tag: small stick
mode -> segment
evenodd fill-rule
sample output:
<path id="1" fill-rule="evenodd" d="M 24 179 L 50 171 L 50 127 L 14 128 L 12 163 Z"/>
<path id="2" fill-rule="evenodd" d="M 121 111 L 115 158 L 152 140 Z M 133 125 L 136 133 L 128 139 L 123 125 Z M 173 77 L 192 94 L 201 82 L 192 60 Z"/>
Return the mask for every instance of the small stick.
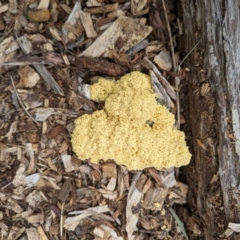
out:
<path id="1" fill-rule="evenodd" d="M 61 210 L 60 223 L 60 235 L 62 238 L 63 234 L 63 215 L 65 203 L 64 201 L 61 206 Z"/>
<path id="2" fill-rule="evenodd" d="M 12 76 L 10 77 L 11 79 L 12 85 L 15 93 L 17 97 L 19 102 L 26 114 L 30 117 L 33 122 L 37 125 L 37 123 L 34 119 L 29 113 L 22 102 L 17 92 L 16 88 L 14 84 L 14 82 L 12 78 Z"/>
<path id="3" fill-rule="evenodd" d="M 180 63 L 177 68 L 178 70 L 180 67 L 183 63 L 193 51 L 199 44 L 202 40 L 203 38 L 202 36 L 200 39 L 194 46 L 187 54 L 184 58 Z"/>
<path id="4" fill-rule="evenodd" d="M 173 63 L 174 72 L 177 72 L 177 68 L 176 63 L 174 49 L 172 37 L 170 26 L 168 19 L 166 7 L 165 2 L 165 0 L 162 0 L 163 7 L 165 16 L 166 19 L 168 32 L 170 41 L 171 51 Z M 180 126 L 180 108 L 179 93 L 179 89 L 180 79 L 179 77 L 175 77 L 175 83 L 176 93 L 176 97 L 177 115 L 177 119 L 176 126 L 179 130 Z"/>

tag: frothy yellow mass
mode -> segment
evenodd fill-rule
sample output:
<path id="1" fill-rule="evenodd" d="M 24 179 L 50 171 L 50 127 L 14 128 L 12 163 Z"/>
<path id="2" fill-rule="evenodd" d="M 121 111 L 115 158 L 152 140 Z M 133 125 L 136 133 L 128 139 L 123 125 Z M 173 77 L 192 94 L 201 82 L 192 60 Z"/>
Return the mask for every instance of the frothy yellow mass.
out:
<path id="1" fill-rule="evenodd" d="M 95 163 L 102 159 L 103 160 L 113 159 L 119 164 L 126 165 L 129 170 L 141 170 L 148 167 L 154 167 L 158 169 L 166 168 L 174 166 L 178 167 L 189 164 L 191 156 L 186 145 L 184 133 L 178 130 L 174 127 L 174 115 L 167 110 L 167 108 L 157 103 L 155 94 L 152 89 L 150 77 L 140 72 L 133 72 L 123 76 L 119 81 L 111 81 L 100 78 L 99 81 L 91 86 L 91 99 L 98 101 L 105 101 L 105 105 L 103 109 L 95 112 L 90 115 L 84 115 L 75 120 L 75 128 L 72 135 L 72 143 L 73 149 L 80 159 L 87 159 Z"/>

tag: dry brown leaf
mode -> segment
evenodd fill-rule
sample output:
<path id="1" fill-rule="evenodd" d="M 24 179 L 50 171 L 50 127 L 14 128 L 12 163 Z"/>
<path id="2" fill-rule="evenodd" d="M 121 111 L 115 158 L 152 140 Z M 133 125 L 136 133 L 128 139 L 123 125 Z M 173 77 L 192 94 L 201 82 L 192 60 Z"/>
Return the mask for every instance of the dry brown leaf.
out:
<path id="1" fill-rule="evenodd" d="M 80 16 L 81 20 L 85 30 L 87 37 L 88 38 L 96 38 L 97 36 L 97 34 L 95 30 L 94 29 L 92 19 L 90 13 L 88 13 L 81 11 Z"/>

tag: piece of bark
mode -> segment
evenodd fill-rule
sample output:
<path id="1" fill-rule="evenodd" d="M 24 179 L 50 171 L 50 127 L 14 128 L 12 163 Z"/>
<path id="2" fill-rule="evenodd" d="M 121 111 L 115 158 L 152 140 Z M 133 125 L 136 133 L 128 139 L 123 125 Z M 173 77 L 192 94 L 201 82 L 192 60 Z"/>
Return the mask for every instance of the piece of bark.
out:
<path id="1" fill-rule="evenodd" d="M 113 54 L 112 52 L 114 62 L 121 66 L 124 66 L 128 68 L 129 70 L 130 68 L 130 62 L 128 56 L 129 55 L 123 54 L 118 54 L 117 52 L 113 51 Z"/>
<path id="2" fill-rule="evenodd" d="M 220 2 L 216 0 L 210 1 L 196 2 L 185 0 L 181 0 L 182 13 L 185 32 L 183 38 L 183 51 L 187 53 L 193 50 L 184 63 L 190 70 L 186 75 L 186 81 L 188 85 L 189 112 L 186 116 L 190 116 L 187 120 L 191 128 L 187 131 L 192 133 L 193 140 L 199 138 L 204 140 L 207 138 L 211 140 L 212 144 L 207 144 L 207 149 L 206 151 L 194 141 L 193 143 L 194 155 L 191 166 L 184 168 L 185 174 L 189 187 L 189 205 L 196 216 L 202 219 L 204 228 L 203 233 L 200 238 L 208 240 L 219 239 L 226 228 L 228 222 L 240 222 L 239 182 L 240 170 L 240 141 L 239 137 L 240 129 L 240 106 L 239 84 L 240 74 L 239 69 L 240 59 L 239 54 L 240 48 L 239 44 L 240 38 L 240 23 L 238 19 L 239 13 L 239 9 L 233 0 Z M 200 87 L 201 78 L 205 79 L 211 87 L 211 99 L 201 98 L 194 93 L 194 88 Z M 233 143 L 229 136 L 229 131 L 233 131 L 235 136 L 237 136 L 237 141 Z M 216 184 L 211 184 L 211 180 L 216 173 L 220 177 Z M 236 240 L 240 239 L 240 233 L 235 233 L 229 239 Z M 220 215 L 222 224 L 218 225 L 215 221 Z M 202 40 L 198 46 L 194 47 L 197 44 L 203 35 Z M 214 199 L 221 204 L 216 205 Z"/>
<path id="3" fill-rule="evenodd" d="M 107 75 L 116 77 L 124 74 L 124 72 L 120 67 L 120 66 L 114 63 L 112 63 L 104 59 L 100 58 L 83 57 L 79 57 L 78 59 L 77 57 L 74 64 L 78 67 L 90 70 L 91 71 L 98 72 L 103 74 L 107 74 Z"/>
<path id="4" fill-rule="evenodd" d="M 96 27 L 100 28 L 101 27 L 105 25 L 114 22 L 112 21 L 116 19 L 113 17 L 109 17 L 107 18 L 102 18 L 97 20 L 96 23 Z"/>

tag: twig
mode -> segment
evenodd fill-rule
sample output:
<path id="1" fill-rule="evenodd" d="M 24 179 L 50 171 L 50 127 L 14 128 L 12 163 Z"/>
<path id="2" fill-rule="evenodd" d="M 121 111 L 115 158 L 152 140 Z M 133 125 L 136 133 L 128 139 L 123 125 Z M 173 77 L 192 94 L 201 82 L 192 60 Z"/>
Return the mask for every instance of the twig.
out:
<path id="1" fill-rule="evenodd" d="M 202 36 L 200 39 L 189 52 L 180 63 L 177 68 L 178 70 L 183 63 L 193 51 L 199 44 L 202 40 L 203 38 Z"/>
<path id="2" fill-rule="evenodd" d="M 170 42 L 171 52 L 173 63 L 174 72 L 177 72 L 177 67 L 175 58 L 175 54 L 174 49 L 172 37 L 170 26 L 168 19 L 167 11 L 166 9 L 165 0 L 162 0 L 163 7 L 166 20 L 167 24 L 167 26 Z M 180 108 L 179 93 L 179 89 L 180 79 L 179 77 L 175 77 L 175 81 L 176 95 L 176 99 L 177 113 L 177 117 L 176 126 L 179 130 L 180 126 Z"/>
<path id="3" fill-rule="evenodd" d="M 60 235 L 62 238 L 63 234 L 63 214 L 64 210 L 65 202 L 63 202 L 61 208 L 60 224 Z"/>
<path id="4" fill-rule="evenodd" d="M 15 93 L 17 97 L 20 104 L 25 112 L 31 119 L 36 125 L 38 124 L 30 114 L 25 107 L 18 94 L 13 80 L 11 75 L 10 79 L 11 78 L 12 85 Z"/>

